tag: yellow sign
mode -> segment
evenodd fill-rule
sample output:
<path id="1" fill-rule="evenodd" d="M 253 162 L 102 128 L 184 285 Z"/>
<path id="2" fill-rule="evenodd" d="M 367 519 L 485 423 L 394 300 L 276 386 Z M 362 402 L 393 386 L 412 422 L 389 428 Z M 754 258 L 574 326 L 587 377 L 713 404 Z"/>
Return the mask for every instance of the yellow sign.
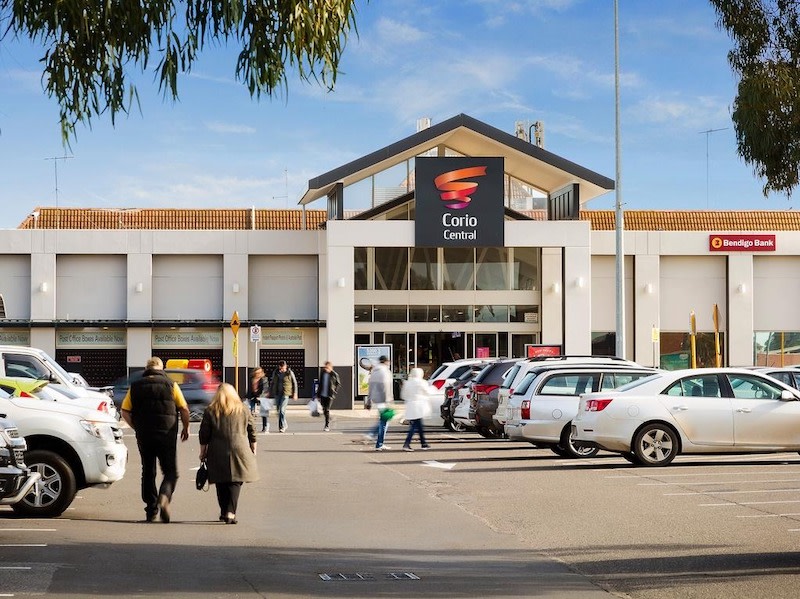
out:
<path id="1" fill-rule="evenodd" d="M 658 343 L 660 339 L 660 332 L 658 327 L 653 326 L 651 330 L 651 341 L 654 343 Z"/>
<path id="2" fill-rule="evenodd" d="M 238 311 L 234 311 L 230 324 L 231 329 L 234 335 L 238 335 L 238 333 L 240 326 L 240 322 L 239 318 Z"/>

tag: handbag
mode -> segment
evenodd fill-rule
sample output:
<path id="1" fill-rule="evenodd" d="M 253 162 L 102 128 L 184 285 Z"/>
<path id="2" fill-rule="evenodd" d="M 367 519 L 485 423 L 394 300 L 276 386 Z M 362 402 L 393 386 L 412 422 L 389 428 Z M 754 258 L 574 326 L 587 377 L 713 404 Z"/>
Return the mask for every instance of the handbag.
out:
<path id="1" fill-rule="evenodd" d="M 390 421 L 395 415 L 395 411 L 393 408 L 390 407 L 380 410 L 380 417 L 381 421 L 386 422 Z"/>
<path id="2" fill-rule="evenodd" d="M 196 486 L 197 490 L 207 491 L 209 487 L 207 483 L 208 483 L 208 472 L 205 460 L 200 463 L 201 464 L 197 471 L 196 476 Z"/>

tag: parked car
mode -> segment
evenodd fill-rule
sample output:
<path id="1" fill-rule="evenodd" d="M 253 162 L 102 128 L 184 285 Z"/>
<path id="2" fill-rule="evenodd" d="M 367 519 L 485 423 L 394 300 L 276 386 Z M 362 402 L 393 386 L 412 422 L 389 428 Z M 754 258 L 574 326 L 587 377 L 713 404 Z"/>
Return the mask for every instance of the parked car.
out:
<path id="1" fill-rule="evenodd" d="M 428 379 L 429 384 L 436 388 L 436 393 L 432 394 L 429 400 L 431 407 L 431 415 L 424 422 L 425 426 L 436 427 L 445 426 L 445 422 L 441 417 L 441 406 L 444 400 L 444 388 L 456 380 L 462 374 L 476 364 L 486 363 L 486 359 L 460 359 L 455 361 L 447 362 L 442 363 L 431 375 Z"/>
<path id="2" fill-rule="evenodd" d="M 445 427 L 452 431 L 457 432 L 465 430 L 463 425 L 454 421 L 453 416 L 453 411 L 458 402 L 453 400 L 459 397 L 460 390 L 466 385 L 470 383 L 475 376 L 479 373 L 482 368 L 482 364 L 474 364 L 455 380 L 444 388 L 444 400 L 441 406 L 440 413 Z"/>
<path id="3" fill-rule="evenodd" d="M 524 359 L 514 365 L 503 380 L 498 391 L 498 404 L 493 417 L 493 422 L 496 428 L 503 427 L 510 414 L 510 409 L 508 405 L 508 399 L 530 369 L 544 364 L 603 364 L 626 365 L 634 367 L 640 367 L 637 363 L 614 356 L 574 355 L 562 355 L 558 356 L 540 356 Z"/>
<path id="4" fill-rule="evenodd" d="M 529 441 L 539 447 L 549 448 L 555 453 L 564 457 L 580 458 L 593 457 L 600 449 L 573 442 L 570 425 L 578 410 L 580 394 L 593 391 L 614 389 L 657 372 L 651 368 L 633 368 L 627 365 L 597 365 L 558 363 L 540 364 L 528 372 L 510 397 L 511 415 L 506 422 L 505 429 L 509 439 Z"/>
<path id="5" fill-rule="evenodd" d="M 476 424 L 476 431 L 485 438 L 503 437 L 504 433 L 503 424 L 495 423 L 493 418 L 498 406 L 499 387 L 513 366 L 522 360 L 518 358 L 515 359 L 500 359 L 485 366 L 475 378 L 472 385 L 471 408 L 474 413 L 472 417 Z"/>
<path id="6" fill-rule="evenodd" d="M 182 393 L 188 404 L 191 421 L 200 421 L 206 408 L 211 402 L 220 382 L 213 374 L 207 371 L 198 369 L 164 369 L 164 371 L 174 382 L 178 383 Z M 114 382 L 113 387 L 113 402 L 119 409 L 132 382 L 140 379 L 145 371 L 139 370 Z"/>
<path id="7" fill-rule="evenodd" d="M 748 369 L 750 369 L 772 377 L 795 389 L 800 389 L 800 370 L 793 367 L 753 367 Z"/>
<path id="8" fill-rule="evenodd" d="M 573 420 L 574 441 L 622 454 L 632 463 L 651 466 L 667 466 L 678 454 L 715 453 L 761 453 L 800 450 L 800 392 L 762 373 L 742 368 L 709 368 L 661 372 L 631 383 L 613 392 L 590 393 L 581 397 L 578 414 Z"/>
<path id="9" fill-rule="evenodd" d="M 63 402 L 48 402 L 37 398 L 13 397 L 0 389 L 0 414 L 6 415 L 17 427 L 27 444 L 25 462 L 31 471 L 40 475 L 41 480 L 32 486 L 22 499 L 12 506 L 15 512 L 28 517 L 55 517 L 64 512 L 74 499 L 77 490 L 93 486 L 107 486 L 123 478 L 127 462 L 127 449 L 122 440 L 122 433 L 117 421 L 108 414 Z"/>
<path id="10" fill-rule="evenodd" d="M 472 386 L 475 379 L 473 377 L 462 385 L 457 391 L 451 402 L 451 409 L 453 425 L 452 430 L 459 432 L 467 430 L 475 430 L 476 426 L 476 422 L 474 418 L 474 412 L 471 413 L 470 407 L 472 394 Z"/>
<path id="11" fill-rule="evenodd" d="M 111 399 L 99 400 L 95 397 L 90 397 L 71 392 L 68 388 L 51 386 L 48 381 L 21 377 L 0 377 L 0 388 L 15 397 L 31 397 L 54 402 L 63 402 L 106 413 L 116 418 L 116 410 Z"/>
<path id="12" fill-rule="evenodd" d="M 0 376 L 7 377 L 24 377 L 48 381 L 52 388 L 78 394 L 84 397 L 92 397 L 99 401 L 108 401 L 109 397 L 107 393 L 81 387 L 75 383 L 73 377 L 50 356 L 41 349 L 29 347 L 9 345 L 0 345 Z"/>
<path id="13" fill-rule="evenodd" d="M 24 456 L 27 446 L 25 440 L 19 433 L 18 429 L 10 420 L 0 417 L 0 505 L 13 505 L 19 503 L 31 490 L 41 478 L 39 473 L 31 472 L 24 462 Z"/>
<path id="14" fill-rule="evenodd" d="M 73 381 L 77 386 L 106 394 L 111 398 L 113 398 L 113 387 L 109 385 L 100 387 L 91 386 L 81 374 L 72 372 L 67 373 L 72 377 Z"/>

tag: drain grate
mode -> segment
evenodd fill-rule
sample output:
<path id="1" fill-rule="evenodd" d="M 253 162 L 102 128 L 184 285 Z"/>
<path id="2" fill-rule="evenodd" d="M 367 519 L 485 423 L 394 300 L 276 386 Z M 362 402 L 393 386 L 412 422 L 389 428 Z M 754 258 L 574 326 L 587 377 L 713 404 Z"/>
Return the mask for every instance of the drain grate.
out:
<path id="1" fill-rule="evenodd" d="M 324 582 L 343 581 L 367 581 L 390 580 L 420 580 L 420 578 L 413 573 L 409 572 L 387 572 L 382 574 L 364 573 L 322 573 L 318 574 L 319 578 Z"/>

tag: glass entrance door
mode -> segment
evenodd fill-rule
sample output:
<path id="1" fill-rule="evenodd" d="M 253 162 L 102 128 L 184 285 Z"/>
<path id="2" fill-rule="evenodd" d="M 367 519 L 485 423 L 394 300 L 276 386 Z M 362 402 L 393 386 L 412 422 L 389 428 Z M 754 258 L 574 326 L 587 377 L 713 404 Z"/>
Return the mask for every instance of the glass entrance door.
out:
<path id="1" fill-rule="evenodd" d="M 410 337 L 416 337 L 413 356 L 411 359 L 415 361 L 416 366 L 423 369 L 426 378 L 442 363 L 459 359 L 465 356 L 465 343 L 466 335 L 462 332 L 447 332 L 425 333 L 410 333 Z"/>

